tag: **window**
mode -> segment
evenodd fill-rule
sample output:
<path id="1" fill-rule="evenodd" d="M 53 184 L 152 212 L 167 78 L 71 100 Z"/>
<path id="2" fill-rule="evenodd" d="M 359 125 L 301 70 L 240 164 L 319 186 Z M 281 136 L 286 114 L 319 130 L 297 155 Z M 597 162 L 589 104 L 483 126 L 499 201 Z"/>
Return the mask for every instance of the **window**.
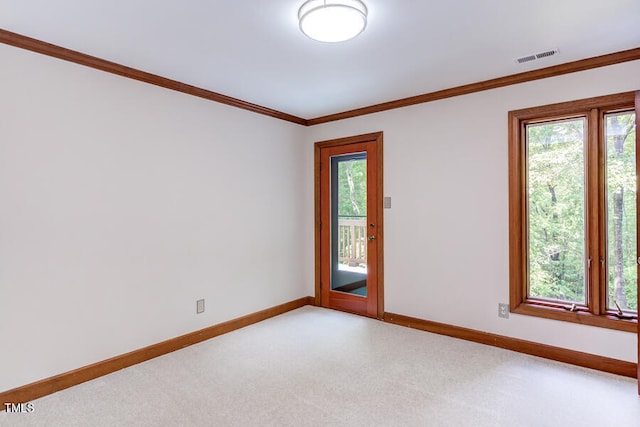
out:
<path id="1" fill-rule="evenodd" d="M 509 112 L 510 301 L 512 312 L 635 332 L 637 328 L 638 278 L 637 206 L 636 119 L 634 107 L 634 92 Z"/>

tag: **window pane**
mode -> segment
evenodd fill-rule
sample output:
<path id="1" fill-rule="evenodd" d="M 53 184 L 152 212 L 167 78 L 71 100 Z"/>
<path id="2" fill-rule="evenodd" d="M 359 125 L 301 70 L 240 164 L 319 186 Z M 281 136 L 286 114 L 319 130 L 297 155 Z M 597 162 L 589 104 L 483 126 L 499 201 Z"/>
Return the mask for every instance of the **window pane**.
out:
<path id="1" fill-rule="evenodd" d="M 608 296 L 607 304 L 609 309 L 616 309 L 616 302 L 622 310 L 637 310 L 636 238 L 636 189 L 635 114 L 628 112 L 607 114 L 605 118 L 606 153 L 607 224 L 607 246 L 608 268 L 607 276 Z"/>
<path id="2" fill-rule="evenodd" d="M 528 125 L 526 130 L 527 144 L 527 184 L 528 236 L 528 297 L 562 301 L 573 303 L 586 304 L 585 263 L 585 120 L 581 118 Z"/>

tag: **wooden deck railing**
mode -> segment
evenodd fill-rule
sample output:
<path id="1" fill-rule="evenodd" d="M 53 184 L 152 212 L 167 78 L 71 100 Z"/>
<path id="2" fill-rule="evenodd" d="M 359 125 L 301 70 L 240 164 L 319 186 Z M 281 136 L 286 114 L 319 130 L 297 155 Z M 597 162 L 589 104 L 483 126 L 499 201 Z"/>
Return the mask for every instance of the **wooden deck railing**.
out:
<path id="1" fill-rule="evenodd" d="M 367 253 L 367 238 L 366 219 L 342 219 L 338 218 L 338 244 L 339 262 L 345 262 L 350 266 L 359 266 L 361 263 L 366 265 Z"/>

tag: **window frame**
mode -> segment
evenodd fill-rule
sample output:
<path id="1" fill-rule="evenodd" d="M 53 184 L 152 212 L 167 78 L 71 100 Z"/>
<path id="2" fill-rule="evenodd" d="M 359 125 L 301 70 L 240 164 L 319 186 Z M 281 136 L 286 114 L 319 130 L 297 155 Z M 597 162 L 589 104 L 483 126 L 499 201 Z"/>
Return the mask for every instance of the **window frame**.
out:
<path id="1" fill-rule="evenodd" d="M 587 215 L 585 244 L 587 257 L 597 261 L 606 254 L 605 194 L 604 163 L 604 114 L 635 109 L 635 91 L 511 111 L 508 113 L 509 127 L 509 253 L 510 311 L 514 313 L 632 332 L 638 332 L 638 319 L 621 319 L 615 316 L 615 312 L 607 309 L 606 268 L 602 268 L 599 262 L 591 262 L 585 271 L 587 278 L 587 304 L 574 307 L 576 311 L 571 311 L 571 304 L 527 297 L 528 271 L 527 257 L 528 245 L 527 214 L 526 125 L 579 117 L 585 117 L 585 163 L 585 194 L 586 198 L 585 211 Z M 640 157 L 638 131 L 636 127 L 636 158 Z M 636 177 L 640 176 L 639 172 L 640 166 L 636 160 Z M 640 197 L 635 201 L 640 205 Z M 640 254 L 637 248 L 636 257 Z"/>

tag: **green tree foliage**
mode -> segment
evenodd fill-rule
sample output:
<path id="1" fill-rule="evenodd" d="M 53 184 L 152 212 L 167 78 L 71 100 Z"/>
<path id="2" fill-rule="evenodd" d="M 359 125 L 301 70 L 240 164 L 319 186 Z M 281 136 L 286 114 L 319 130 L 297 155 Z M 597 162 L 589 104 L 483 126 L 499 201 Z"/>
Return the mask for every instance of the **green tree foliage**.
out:
<path id="1" fill-rule="evenodd" d="M 585 245 L 586 233 L 586 198 L 585 193 L 586 161 L 585 122 L 582 118 L 531 125 L 527 127 L 527 159 L 529 250 L 529 296 L 569 302 L 586 303 L 585 275 L 587 266 Z M 605 167 L 606 191 L 608 292 L 609 308 L 615 308 L 614 300 L 624 309 L 637 310 L 636 246 L 636 229 L 635 116 L 631 113 L 615 113 L 606 116 Z"/>
<path id="2" fill-rule="evenodd" d="M 529 217 L 529 269 L 530 277 L 529 294 L 533 297 L 562 300 L 582 303 L 586 302 L 585 281 L 585 227 L 584 144 L 584 121 L 581 119 L 528 126 L 528 177 Z"/>
<path id="3" fill-rule="evenodd" d="M 366 183 L 367 179 L 366 170 L 366 159 L 342 161 L 338 163 L 338 215 L 343 218 L 352 217 L 366 217 L 367 213 L 366 207 L 367 201 L 367 192 Z"/>
<path id="4" fill-rule="evenodd" d="M 637 309 L 636 236 L 637 219 L 636 214 L 636 203 L 635 118 L 634 114 L 624 113 L 606 115 L 606 167 L 607 189 L 608 233 L 608 308 L 616 309 L 614 301 L 623 309 Z"/>

